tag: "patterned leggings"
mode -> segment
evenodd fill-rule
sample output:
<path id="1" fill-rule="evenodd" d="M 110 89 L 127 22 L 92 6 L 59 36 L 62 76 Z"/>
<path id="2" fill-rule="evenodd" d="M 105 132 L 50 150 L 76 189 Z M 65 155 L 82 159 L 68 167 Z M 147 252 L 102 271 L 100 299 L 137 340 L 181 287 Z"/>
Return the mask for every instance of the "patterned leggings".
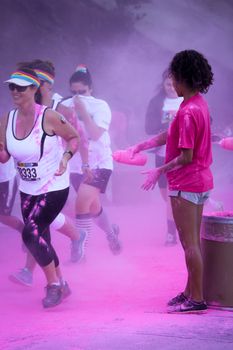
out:
<path id="1" fill-rule="evenodd" d="M 24 222 L 25 225 L 22 234 L 22 238 L 28 249 L 34 257 L 38 264 L 42 267 L 46 266 L 54 261 L 56 268 L 59 264 L 59 260 L 55 251 L 51 243 L 50 229 L 50 225 L 62 209 L 67 199 L 69 191 L 69 187 L 65 189 L 46 193 L 37 196 L 26 194 L 20 191 L 21 201 L 21 209 Z"/>

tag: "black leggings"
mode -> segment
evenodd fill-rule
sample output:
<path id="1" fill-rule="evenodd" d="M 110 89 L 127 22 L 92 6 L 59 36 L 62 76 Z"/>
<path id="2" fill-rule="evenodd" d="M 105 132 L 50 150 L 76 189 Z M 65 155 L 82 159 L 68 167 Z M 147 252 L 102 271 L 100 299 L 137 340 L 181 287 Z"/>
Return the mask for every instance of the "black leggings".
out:
<path id="1" fill-rule="evenodd" d="M 21 209 L 24 222 L 25 225 L 22 234 L 22 238 L 25 244 L 39 265 L 42 267 L 49 265 L 53 260 L 56 268 L 59 264 L 59 260 L 55 251 L 51 243 L 50 228 L 48 228 L 62 209 L 67 199 L 69 191 L 69 187 L 65 189 L 46 193 L 37 196 L 26 194 L 20 191 L 21 201 Z"/>

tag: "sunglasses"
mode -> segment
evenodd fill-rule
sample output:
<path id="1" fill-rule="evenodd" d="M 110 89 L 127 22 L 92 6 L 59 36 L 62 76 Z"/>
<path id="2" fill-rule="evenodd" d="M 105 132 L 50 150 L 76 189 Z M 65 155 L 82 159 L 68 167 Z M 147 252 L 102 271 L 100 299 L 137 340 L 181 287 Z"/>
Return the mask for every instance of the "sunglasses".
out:
<path id="1" fill-rule="evenodd" d="M 16 90 L 18 92 L 22 92 L 27 91 L 25 90 L 29 87 L 27 86 L 20 86 L 13 83 L 11 83 L 7 86 L 9 86 L 9 90 L 12 91 Z"/>
<path id="2" fill-rule="evenodd" d="M 87 90 L 81 90 L 77 91 L 71 90 L 71 94 L 74 95 L 85 95 L 87 92 Z"/>

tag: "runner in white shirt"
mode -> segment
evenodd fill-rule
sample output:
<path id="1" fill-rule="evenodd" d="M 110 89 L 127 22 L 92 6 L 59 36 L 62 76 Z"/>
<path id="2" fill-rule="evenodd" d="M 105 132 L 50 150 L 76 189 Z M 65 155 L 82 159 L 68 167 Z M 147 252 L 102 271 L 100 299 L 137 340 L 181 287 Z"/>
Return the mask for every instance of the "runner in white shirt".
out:
<path id="1" fill-rule="evenodd" d="M 55 75 L 55 69 L 53 65 L 50 61 L 44 61 L 37 59 L 30 62 L 23 62 L 19 64 L 19 67 L 27 67 L 35 71 L 40 80 L 40 86 L 35 95 L 35 99 L 38 104 L 45 105 L 62 114 L 73 124 L 75 119 L 73 116 L 74 114 L 72 110 L 60 104 L 62 96 L 52 91 Z M 71 262 L 78 262 L 82 259 L 84 252 L 84 243 L 86 235 L 84 230 L 79 231 L 74 225 L 72 220 L 60 212 L 51 225 L 51 228 L 57 230 L 71 239 Z M 29 286 L 31 286 L 33 281 L 33 272 L 36 266 L 36 262 L 32 255 L 28 251 L 24 268 L 18 270 L 17 272 L 10 275 L 10 280 L 14 282 Z M 85 142 L 81 138 L 80 147 L 80 152 L 84 161 L 88 161 L 88 151 Z"/>
<path id="2" fill-rule="evenodd" d="M 151 135 L 155 135 L 160 132 L 167 130 L 169 126 L 176 114 L 183 99 L 182 97 L 178 97 L 173 85 L 172 80 L 169 74 L 168 70 L 165 70 L 162 76 L 162 81 L 161 86 L 159 91 L 150 101 L 147 108 L 145 120 L 145 130 L 147 134 Z M 166 203 L 167 215 L 166 222 L 167 220 L 167 230 L 165 244 L 167 246 L 172 246 L 177 244 L 177 240 L 176 227 L 173 219 L 170 202 L 167 191 L 167 179 L 165 174 L 162 174 L 158 181 L 158 184 L 160 191 L 162 197 Z M 156 167 L 163 165 L 165 161 L 165 146 L 162 146 L 152 152 L 155 152 L 155 161 Z"/>
<path id="3" fill-rule="evenodd" d="M 13 156 L 20 176 L 19 188 L 21 201 L 21 207 L 24 223 L 22 234 L 24 243 L 44 272 L 47 282 L 46 295 L 42 302 L 44 308 L 53 307 L 60 303 L 64 297 L 71 293 L 67 283 L 63 283 L 58 257 L 51 243 L 49 227 L 62 209 L 68 196 L 69 190 L 69 174 L 67 170 L 68 161 L 77 150 L 79 142 L 79 137 L 75 129 L 67 122 L 63 116 L 49 108 L 35 103 L 35 94 L 40 84 L 38 77 L 33 70 L 23 68 L 13 73 L 7 82 L 14 102 L 17 108 L 13 110 L 1 120 L 0 137 L 0 162 L 5 163 Z M 60 137 L 67 142 L 66 152 L 61 146 Z"/>
<path id="4" fill-rule="evenodd" d="M 110 137 L 108 132 L 111 121 L 111 112 L 109 106 L 105 101 L 96 98 L 92 96 L 92 81 L 90 73 L 85 65 L 78 65 L 76 72 L 70 77 L 70 89 L 73 97 L 67 99 L 62 101 L 63 105 L 73 108 L 77 114 L 77 117 L 89 140 L 89 164 L 83 164 L 78 154 L 74 157 L 71 163 L 71 182 L 74 187 L 76 186 L 75 180 L 80 184 L 80 174 L 82 174 L 83 170 L 90 167 L 93 175 L 92 180 L 84 180 L 79 187 L 76 200 L 76 217 L 77 227 L 85 229 L 90 235 L 93 217 L 97 225 L 105 232 L 111 251 L 115 254 L 121 253 L 121 245 L 118 238 L 119 232 L 119 227 L 114 224 L 110 224 L 108 217 L 103 209 L 100 198 L 100 193 L 104 193 L 113 169 L 113 164 Z"/>

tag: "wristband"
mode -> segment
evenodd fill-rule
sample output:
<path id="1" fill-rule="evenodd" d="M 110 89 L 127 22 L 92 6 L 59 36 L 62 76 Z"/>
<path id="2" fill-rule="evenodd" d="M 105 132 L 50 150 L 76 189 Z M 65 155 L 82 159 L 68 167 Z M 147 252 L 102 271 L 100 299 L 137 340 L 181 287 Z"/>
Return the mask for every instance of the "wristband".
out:
<path id="1" fill-rule="evenodd" d="M 64 156 L 67 152 L 70 156 L 71 159 L 73 156 L 73 152 L 69 150 L 66 150 L 63 154 Z"/>
<path id="2" fill-rule="evenodd" d="M 89 168 L 89 164 L 87 163 L 83 163 L 82 166 L 82 168 Z"/>

